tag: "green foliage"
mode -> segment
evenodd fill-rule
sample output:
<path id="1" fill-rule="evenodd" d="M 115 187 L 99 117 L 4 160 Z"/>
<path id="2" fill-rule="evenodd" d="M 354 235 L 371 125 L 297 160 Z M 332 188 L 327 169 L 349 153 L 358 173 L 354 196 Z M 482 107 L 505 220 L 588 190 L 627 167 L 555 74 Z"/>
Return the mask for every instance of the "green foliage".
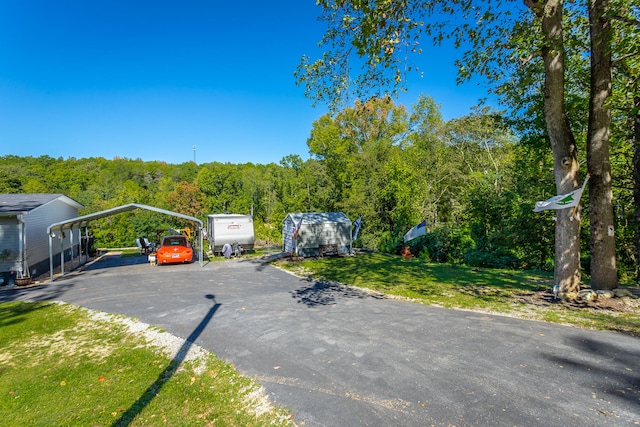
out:
<path id="1" fill-rule="evenodd" d="M 512 269 L 517 269 L 521 264 L 520 260 L 508 248 L 500 247 L 491 252 L 475 249 L 469 251 L 465 257 L 466 264 L 472 266 L 493 268 Z"/>
<path id="2" fill-rule="evenodd" d="M 462 228 L 451 228 L 447 226 L 440 226 L 423 236 L 411 241 L 408 246 L 413 254 L 421 259 L 432 262 L 456 264 L 463 264 L 469 252 L 474 246 L 474 242 L 469 233 L 468 229 Z"/>
<path id="3" fill-rule="evenodd" d="M 282 243 L 282 229 L 280 223 L 265 223 L 259 219 L 254 221 L 254 232 L 256 236 L 256 245 L 265 246 L 280 246 Z"/>
<path id="4" fill-rule="evenodd" d="M 391 254 L 399 254 L 403 244 L 403 240 L 400 236 L 394 235 L 390 232 L 383 232 L 379 239 L 377 249 L 381 252 Z"/>

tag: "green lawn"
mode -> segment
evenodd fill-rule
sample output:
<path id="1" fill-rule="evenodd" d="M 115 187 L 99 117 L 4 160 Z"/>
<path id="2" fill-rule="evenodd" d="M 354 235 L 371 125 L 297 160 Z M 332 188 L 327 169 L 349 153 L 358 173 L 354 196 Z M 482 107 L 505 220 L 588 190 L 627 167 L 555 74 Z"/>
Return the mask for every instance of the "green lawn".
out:
<path id="1" fill-rule="evenodd" d="M 629 310 L 605 310 L 587 306 L 565 305 L 552 299 L 551 290 L 553 277 L 550 273 L 477 268 L 440 264 L 429 264 L 416 259 L 408 261 L 401 257 L 376 253 L 363 253 L 352 257 L 339 257 L 299 261 L 281 260 L 277 265 L 304 277 L 309 276 L 377 291 L 390 295 L 407 298 L 421 303 L 445 307 L 488 311 L 520 317 L 604 330 L 610 330 L 640 336 L 640 313 L 635 302 Z"/>
<path id="2" fill-rule="evenodd" d="M 272 407 L 258 385 L 250 379 L 240 376 L 232 366 L 207 353 L 197 359 L 184 362 L 148 343 L 144 333 L 135 333 L 117 319 L 97 319 L 86 310 L 65 304 L 13 302 L 0 304 L 0 409 L 0 426 L 138 426 L 159 425 L 182 426 L 292 426 L 289 415 L 284 409 Z"/>

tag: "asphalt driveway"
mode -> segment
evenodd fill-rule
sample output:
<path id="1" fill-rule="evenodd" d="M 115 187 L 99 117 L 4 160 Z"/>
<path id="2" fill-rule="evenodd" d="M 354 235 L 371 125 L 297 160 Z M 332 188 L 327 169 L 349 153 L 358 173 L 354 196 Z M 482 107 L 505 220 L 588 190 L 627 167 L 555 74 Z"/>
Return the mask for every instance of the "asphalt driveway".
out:
<path id="1" fill-rule="evenodd" d="M 640 339 L 621 335 L 466 311 L 449 310 L 401 301 L 343 286 L 298 278 L 261 262 L 245 260 L 156 267 L 148 265 L 143 258 L 123 259 L 107 257 L 52 283 L 28 289 L 0 291 L 0 301 L 20 299 L 65 301 L 92 309 L 135 317 L 184 338 L 191 337 L 196 343 L 235 365 L 241 373 L 258 379 L 274 402 L 290 408 L 298 425 L 311 426 L 627 426 L 640 424 Z"/>

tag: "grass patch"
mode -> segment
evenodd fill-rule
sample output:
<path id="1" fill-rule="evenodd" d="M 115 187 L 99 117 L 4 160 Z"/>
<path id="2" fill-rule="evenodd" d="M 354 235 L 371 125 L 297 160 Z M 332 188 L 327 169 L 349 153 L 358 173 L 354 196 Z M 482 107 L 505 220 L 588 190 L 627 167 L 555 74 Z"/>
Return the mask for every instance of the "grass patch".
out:
<path id="1" fill-rule="evenodd" d="M 299 262 L 280 260 L 277 265 L 301 276 L 312 276 L 316 278 L 374 290 L 389 295 L 402 297 L 426 304 L 452 308 L 490 311 L 514 316 L 603 330 L 610 330 L 640 336 L 640 311 L 632 309 L 621 311 L 598 310 L 591 307 L 568 306 L 551 300 L 552 273 L 475 268 L 464 266 L 426 263 L 420 260 L 407 261 L 402 257 L 376 253 L 363 253 L 353 257 L 341 257 L 303 260 Z M 547 298 L 540 300 L 540 294 Z"/>
<path id="2" fill-rule="evenodd" d="M 145 256 L 148 254 L 142 254 L 137 250 L 131 249 L 127 249 L 129 250 L 125 250 L 121 251 L 120 257 L 123 258 L 127 258 L 143 256 L 144 255 Z"/>
<path id="3" fill-rule="evenodd" d="M 232 260 L 261 258 L 260 257 L 267 254 L 273 253 L 273 249 L 259 248 L 252 249 L 243 251 L 240 257 L 231 257 Z M 214 254 L 207 252 L 204 255 L 206 261 L 212 262 L 216 262 L 228 260 L 221 253 L 217 252 Z"/>
<path id="4" fill-rule="evenodd" d="M 97 319 L 86 310 L 65 304 L 12 302 L 0 304 L 0 406 L 2 410 L 0 426 L 28 425 L 32 426 L 159 425 L 186 426 L 199 425 L 290 426 L 289 414 L 283 409 L 271 406 L 257 383 L 238 374 L 232 366 L 207 353 L 198 359 L 185 361 L 178 366 L 173 357 L 146 340 L 144 332 L 133 332 L 122 322 Z"/>

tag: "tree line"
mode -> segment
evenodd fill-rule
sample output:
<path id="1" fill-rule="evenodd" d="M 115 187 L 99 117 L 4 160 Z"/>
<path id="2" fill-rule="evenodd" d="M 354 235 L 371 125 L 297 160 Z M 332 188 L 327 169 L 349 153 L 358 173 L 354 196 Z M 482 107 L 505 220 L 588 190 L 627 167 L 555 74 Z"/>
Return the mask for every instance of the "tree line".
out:
<path id="1" fill-rule="evenodd" d="M 353 220 L 362 216 L 362 225 L 355 246 L 399 254 L 403 247 L 403 236 L 410 228 L 426 219 L 428 234 L 408 243 L 414 255 L 431 262 L 467 264 L 473 266 L 553 270 L 555 217 L 558 211 L 532 212 L 535 202 L 555 195 L 552 153 L 540 144 L 531 143 L 512 119 L 487 107 L 476 107 L 467 116 L 445 121 L 435 100 L 423 95 L 410 107 L 396 104 L 389 96 L 358 101 L 336 113 L 324 115 L 315 121 L 307 143 L 310 155 L 305 161 L 298 155 L 285 156 L 278 164 L 183 163 L 179 164 L 129 159 L 28 157 L 0 156 L 0 193 L 61 193 L 85 205 L 82 215 L 129 203 L 142 203 L 205 219 L 209 213 L 253 213 L 258 243 L 281 244 L 281 221 L 290 212 L 342 211 Z M 635 201 L 628 177 L 632 176 L 633 140 L 622 138 L 611 153 L 614 182 L 616 250 L 621 278 L 637 278 Z M 180 220 L 144 210 L 122 214 L 92 223 L 92 232 L 99 247 L 131 246 L 136 237 L 153 237 L 170 229 L 188 226 Z M 582 248 L 589 248 L 588 215 L 584 215 L 581 237 Z M 589 273 L 589 250 L 581 250 L 582 271 Z M 583 211 L 591 209 L 587 193 L 582 198 Z"/>

